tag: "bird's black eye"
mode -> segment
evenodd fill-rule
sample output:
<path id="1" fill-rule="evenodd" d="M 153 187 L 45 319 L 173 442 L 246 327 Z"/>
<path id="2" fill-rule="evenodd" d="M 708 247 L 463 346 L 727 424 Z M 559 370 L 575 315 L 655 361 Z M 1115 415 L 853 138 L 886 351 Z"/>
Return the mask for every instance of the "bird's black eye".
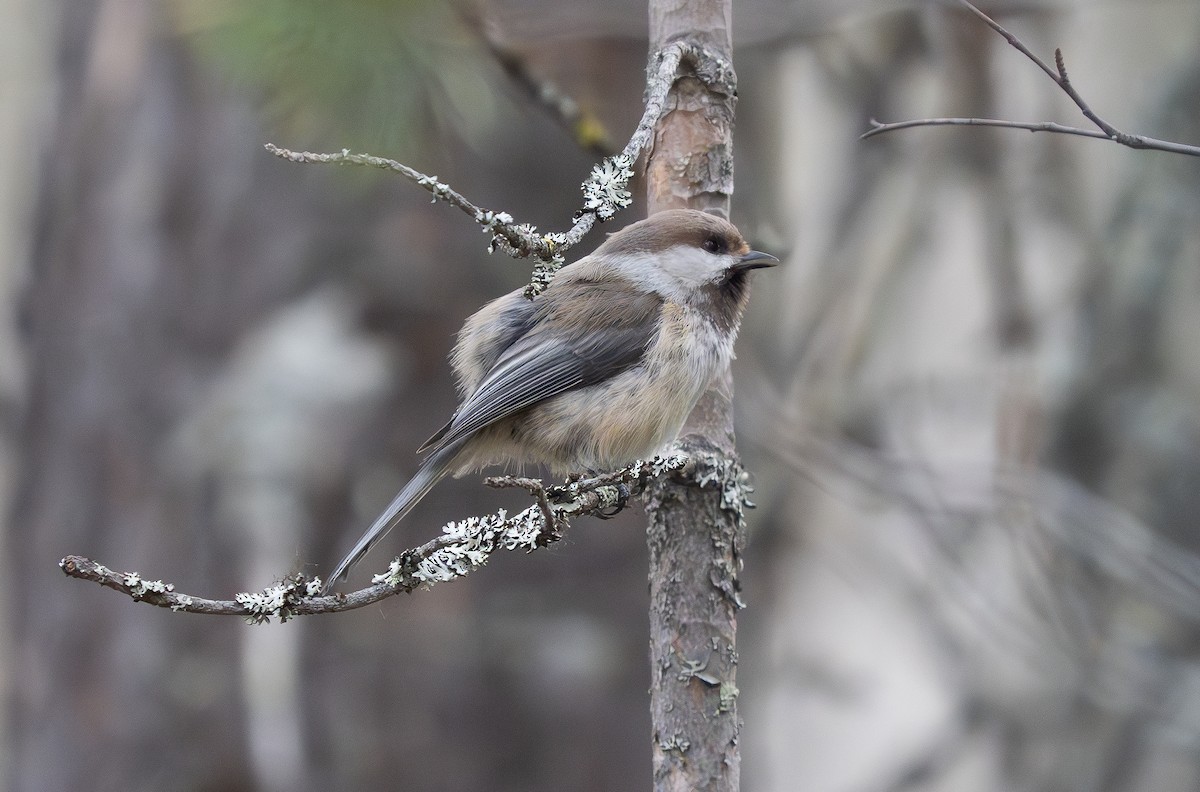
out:
<path id="1" fill-rule="evenodd" d="M 706 238 L 702 245 L 703 249 L 708 252 L 714 254 L 720 254 L 726 252 L 726 243 L 720 236 L 713 235 Z"/>

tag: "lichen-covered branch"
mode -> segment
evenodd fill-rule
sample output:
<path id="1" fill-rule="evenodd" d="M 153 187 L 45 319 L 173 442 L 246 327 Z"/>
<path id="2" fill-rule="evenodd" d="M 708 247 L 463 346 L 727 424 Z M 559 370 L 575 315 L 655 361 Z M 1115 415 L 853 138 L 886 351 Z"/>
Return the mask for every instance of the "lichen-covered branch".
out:
<path id="1" fill-rule="evenodd" d="M 1098 131 L 1049 122 L 1022 122 L 994 119 L 966 118 L 931 118 L 885 123 L 870 119 L 871 128 L 860 136 L 860 141 L 883 133 L 901 129 L 926 126 L 985 126 L 1025 130 L 1033 132 L 1046 132 L 1105 139 L 1133 149 L 1161 151 L 1192 156 L 1200 156 L 1200 147 L 1123 132 L 1093 111 L 1072 83 L 1065 67 L 1065 59 L 1060 48 L 1055 50 L 1055 64 L 1053 68 L 1030 50 L 1021 40 L 967 0 L 958 0 L 960 4 L 998 33 L 1012 46 L 1034 63 L 1056 83 L 1078 107 L 1082 114 L 1098 127 Z"/>
<path id="2" fill-rule="evenodd" d="M 489 479 L 489 485 L 501 487 L 517 486 L 531 491 L 538 503 L 510 517 L 503 510 L 483 517 L 472 517 L 447 524 L 440 535 L 397 556 L 385 571 L 374 577 L 371 586 L 352 592 L 320 596 L 322 580 L 298 573 L 258 592 L 243 592 L 226 601 L 179 593 L 173 583 L 147 579 L 135 572 L 117 572 L 93 560 L 78 556 L 66 556 L 59 564 L 66 575 L 94 582 L 145 603 L 182 612 L 243 617 L 253 623 L 269 622 L 272 617 L 284 622 L 298 616 L 341 612 L 364 607 L 392 596 L 462 577 L 487 563 L 492 554 L 501 550 L 534 550 L 559 540 L 573 517 L 593 515 L 605 517 L 623 506 L 626 497 L 639 494 L 664 477 L 689 477 L 696 474 L 698 466 L 685 455 L 675 454 L 638 462 L 614 472 L 548 487 L 533 479 L 502 477 Z"/>

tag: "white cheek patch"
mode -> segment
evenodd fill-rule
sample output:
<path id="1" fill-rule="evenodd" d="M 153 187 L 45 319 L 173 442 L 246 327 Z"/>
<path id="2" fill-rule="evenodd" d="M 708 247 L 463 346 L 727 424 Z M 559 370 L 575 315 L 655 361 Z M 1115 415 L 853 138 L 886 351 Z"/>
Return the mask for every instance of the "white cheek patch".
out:
<path id="1" fill-rule="evenodd" d="M 610 257 L 609 262 L 634 284 L 662 295 L 668 299 L 677 302 L 684 302 L 701 286 L 718 281 L 731 263 L 728 256 L 716 255 L 692 246 L 678 245 L 659 253 L 643 253 Z"/>

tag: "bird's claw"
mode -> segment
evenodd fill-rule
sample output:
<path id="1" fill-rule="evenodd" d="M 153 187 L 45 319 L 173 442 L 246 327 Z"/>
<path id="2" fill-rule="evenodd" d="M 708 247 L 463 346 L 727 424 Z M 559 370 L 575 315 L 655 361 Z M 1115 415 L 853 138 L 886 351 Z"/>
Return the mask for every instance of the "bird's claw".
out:
<path id="1" fill-rule="evenodd" d="M 625 484 L 619 482 L 613 485 L 617 491 L 617 498 L 614 504 L 608 509 L 597 512 L 596 517 L 606 520 L 614 517 L 626 508 L 631 494 L 629 487 Z"/>

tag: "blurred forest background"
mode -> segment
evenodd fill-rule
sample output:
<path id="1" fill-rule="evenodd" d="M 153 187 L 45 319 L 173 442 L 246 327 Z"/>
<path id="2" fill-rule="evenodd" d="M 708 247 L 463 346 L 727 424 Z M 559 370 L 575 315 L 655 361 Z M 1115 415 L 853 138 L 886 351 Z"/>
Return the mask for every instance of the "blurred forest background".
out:
<path id="1" fill-rule="evenodd" d="M 438 175 L 478 203 L 552 230 L 566 227 L 594 158 L 507 73 L 502 60 L 560 88 L 619 143 L 641 115 L 646 8 L 637 2 L 301 0 L 0 0 L 0 551 L 0 789 L 33 790 L 604 790 L 645 789 L 650 773 L 644 520 L 636 508 L 613 522 L 581 521 L 549 552 L 500 559 L 467 580 L 349 614 L 264 627 L 156 610 L 61 576 L 57 559 L 74 552 L 211 597 L 258 589 L 291 570 L 326 571 L 417 464 L 413 449 L 446 419 L 454 401 L 445 358 L 460 322 L 486 300 L 526 281 L 528 264 L 487 256 L 479 229 L 410 184 L 380 173 L 280 162 L 261 147 L 371 151 Z M 734 11 L 739 89 L 735 222 L 786 264 L 758 277 L 735 368 L 741 450 L 757 481 L 740 648 L 743 787 L 754 792 L 1181 791 L 1200 787 L 1200 161 L 1076 138 L 982 129 L 914 129 L 859 142 L 869 121 L 953 114 L 1086 123 L 1046 76 L 976 20 L 947 5 L 859 0 L 740 0 Z M 1200 144 L 1200 5 L 1191 0 L 1016 0 L 983 5 L 1047 59 L 1061 45 L 1077 87 L 1100 114 L 1124 130 Z M 440 486 L 364 566 L 375 568 L 449 519 L 525 503 L 470 478 Z"/>

